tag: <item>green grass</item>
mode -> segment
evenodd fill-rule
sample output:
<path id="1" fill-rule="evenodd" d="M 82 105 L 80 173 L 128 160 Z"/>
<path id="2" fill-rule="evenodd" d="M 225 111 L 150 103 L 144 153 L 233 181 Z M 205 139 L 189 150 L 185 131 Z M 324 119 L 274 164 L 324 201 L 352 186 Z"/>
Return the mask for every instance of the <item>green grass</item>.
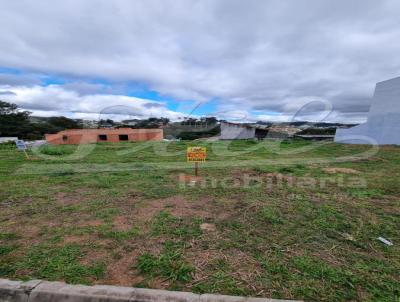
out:
<path id="1" fill-rule="evenodd" d="M 10 253 L 18 248 L 17 246 L 4 245 L 0 245 L 0 256 L 2 255 L 6 255 Z"/>
<path id="2" fill-rule="evenodd" d="M 379 198 L 384 196 L 384 192 L 382 190 L 378 189 L 357 189 L 351 188 L 353 189 L 348 190 L 349 195 L 353 197 L 360 198 Z"/>
<path id="3" fill-rule="evenodd" d="M 95 212 L 95 217 L 98 218 L 102 219 L 107 221 L 111 219 L 115 216 L 119 214 L 120 212 L 118 208 L 102 208 L 104 209 L 99 209 L 99 210 Z"/>
<path id="4" fill-rule="evenodd" d="M 281 224 L 284 222 L 282 218 L 281 219 L 281 214 L 275 209 L 269 207 L 266 207 L 262 208 L 259 214 L 261 219 L 262 220 L 269 223 L 274 224 Z"/>
<path id="5" fill-rule="evenodd" d="M 196 218 L 184 219 L 177 217 L 175 217 L 167 212 L 163 211 L 158 213 L 153 221 L 152 226 L 152 231 L 151 233 L 153 236 L 166 235 L 174 236 L 179 238 L 181 237 L 185 238 L 196 237 L 200 236 L 202 233 L 199 227 L 201 219 Z"/>
<path id="6" fill-rule="evenodd" d="M 160 276 L 165 278 L 173 283 L 173 287 L 177 285 L 176 282 L 181 283 L 188 282 L 191 278 L 191 273 L 195 270 L 191 265 L 184 261 L 183 253 L 184 247 L 184 243 L 168 241 L 164 243 L 164 247 L 159 255 L 154 255 L 150 253 L 144 253 L 138 257 L 138 262 L 137 267 L 140 272 L 150 277 Z"/>
<path id="7" fill-rule="evenodd" d="M 32 160 L 28 162 L 22 153 L 9 146 L 0 146 L 0 274 L 1 278 L 24 279 L 38 278 L 88 284 L 94 283 L 119 284 L 222 294 L 257 296 L 310 301 L 398 301 L 400 284 L 400 203 L 400 147 L 384 146 L 377 153 L 365 158 L 361 156 L 369 147 L 297 140 L 281 142 L 275 141 L 256 141 L 211 142 L 157 142 L 112 144 L 105 143 L 83 147 L 71 146 L 45 146 L 39 150 L 43 153 L 31 152 Z M 183 185 L 177 182 L 179 174 L 193 175 L 193 164 L 186 163 L 185 148 L 199 144 L 208 148 L 207 163 L 201 164 L 200 173 L 208 185 Z M 325 171 L 326 167 L 355 169 L 358 174 L 331 174 Z M 389 247 L 376 240 L 380 235 L 395 244 Z M 215 230 L 201 229 L 204 222 L 213 225 Z M 251 180 L 243 187 L 245 174 Z M 366 185 L 353 185 L 360 181 Z"/>
<path id="8" fill-rule="evenodd" d="M 323 280 L 324 282 L 322 290 L 325 291 L 330 300 L 351 300 L 357 298 L 356 289 L 356 285 L 361 283 L 363 281 L 358 279 L 350 272 L 352 271 L 340 268 L 336 268 L 320 260 L 305 256 L 301 256 L 292 258 L 291 263 L 295 269 L 297 269 L 298 273 L 294 274 L 293 279 L 298 280 L 304 284 L 307 280 L 311 283 L 317 282 Z M 316 293 L 316 289 L 313 290 L 301 288 L 297 290 L 306 299 L 312 299 Z M 339 288 L 345 289 L 345 291 L 338 291 Z"/>
<path id="9" fill-rule="evenodd" d="M 216 259 L 209 264 L 207 268 L 210 272 L 210 277 L 205 280 L 201 280 L 193 285 L 193 291 L 199 293 L 218 293 L 222 291 L 228 292 L 233 295 L 243 295 L 245 296 L 250 294 L 250 292 L 243 283 L 240 279 L 232 277 L 234 272 L 235 272 L 235 268 L 228 264 L 225 260 L 221 259 Z"/>
<path id="10" fill-rule="evenodd" d="M 14 240 L 19 238 L 19 237 L 16 233 L 10 232 L 12 233 L 1 233 L 0 231 L 0 240 Z"/>
<path id="11" fill-rule="evenodd" d="M 66 146 L 60 147 L 45 145 L 40 147 L 40 151 L 42 154 L 49 155 L 61 156 L 62 155 L 68 155 L 73 153 L 75 148 L 72 146 Z"/>
<path id="12" fill-rule="evenodd" d="M 99 229 L 99 236 L 101 237 L 113 239 L 119 241 L 128 240 L 128 239 L 137 237 L 140 233 L 140 231 L 137 227 L 133 227 L 130 229 L 126 231 L 119 231 L 111 229 L 107 227 Z"/>
<path id="13" fill-rule="evenodd" d="M 49 280 L 64 280 L 69 283 L 76 283 L 85 284 L 89 283 L 90 278 L 99 279 L 104 274 L 104 265 L 100 263 L 89 265 L 84 265 L 78 262 L 84 255 L 80 247 L 76 245 L 66 245 L 62 247 L 53 247 L 46 245 L 40 245 L 30 248 L 25 258 L 15 264 L 17 269 L 29 271 L 28 278 L 39 278 Z"/>

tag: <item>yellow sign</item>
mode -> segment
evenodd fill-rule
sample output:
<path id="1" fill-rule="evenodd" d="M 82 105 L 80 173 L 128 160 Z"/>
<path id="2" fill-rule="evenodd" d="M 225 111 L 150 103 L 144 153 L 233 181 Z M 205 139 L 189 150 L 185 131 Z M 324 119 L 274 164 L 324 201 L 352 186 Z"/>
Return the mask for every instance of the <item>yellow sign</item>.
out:
<path id="1" fill-rule="evenodd" d="M 204 147 L 188 147 L 187 150 L 187 161 L 190 162 L 204 162 L 206 159 L 206 148 Z"/>

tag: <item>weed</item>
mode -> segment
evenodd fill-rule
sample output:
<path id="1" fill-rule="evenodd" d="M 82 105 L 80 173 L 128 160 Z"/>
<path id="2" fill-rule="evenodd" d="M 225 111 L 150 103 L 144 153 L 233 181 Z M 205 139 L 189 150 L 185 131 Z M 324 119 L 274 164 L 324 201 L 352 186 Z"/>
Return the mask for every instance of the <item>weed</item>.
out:
<path id="1" fill-rule="evenodd" d="M 19 236 L 15 233 L 0 233 L 0 240 L 14 240 L 19 238 Z"/>
<path id="2" fill-rule="evenodd" d="M 138 228 L 137 227 L 133 227 L 130 229 L 126 231 L 117 231 L 107 227 L 99 229 L 99 236 L 101 237 L 113 239 L 118 241 L 125 240 L 136 237 L 140 232 Z"/>
<path id="3" fill-rule="evenodd" d="M 268 272 L 273 275 L 282 276 L 287 276 L 289 272 L 287 267 L 279 258 L 277 259 L 265 260 L 262 262 L 261 263 L 262 267 Z"/>
<path id="4" fill-rule="evenodd" d="M 303 278 L 319 280 L 324 280 L 326 291 L 330 291 L 334 287 L 341 287 L 346 288 L 346 291 L 342 293 L 336 291 L 330 294 L 334 300 L 341 299 L 349 300 L 357 297 L 355 286 L 359 281 L 351 272 L 338 268 L 334 268 L 319 260 L 314 259 L 307 256 L 293 257 L 292 262 L 294 266 L 298 271 L 298 274 Z M 302 295 L 307 299 L 317 294 L 317 293 L 313 291 L 311 292 L 302 292 Z"/>
<path id="5" fill-rule="evenodd" d="M 315 218 L 310 222 L 315 226 L 320 229 L 324 230 L 328 230 L 330 229 L 335 230 L 341 232 L 347 232 L 351 229 L 351 225 L 347 220 L 345 216 L 336 209 L 328 205 L 324 205 L 320 207 L 315 209 L 312 214 Z"/>
<path id="6" fill-rule="evenodd" d="M 175 177 L 180 173 L 190 173 L 191 165 L 185 162 L 185 152 L 189 142 L 155 142 L 149 143 L 99 144 L 84 158 L 69 158 L 68 163 L 62 163 L 65 156 L 76 150 L 76 146 L 50 146 L 49 152 L 59 163 L 38 157 L 29 163 L 14 145 L 0 147 L 0 276 L 13 279 L 41 278 L 78 283 L 87 283 L 100 278 L 96 283 L 118 283 L 121 279 L 134 281 L 139 273 L 146 277 L 141 285 L 166 287 L 179 290 L 241 295 L 260 295 L 279 298 L 312 301 L 397 301 L 399 296 L 400 246 L 397 241 L 400 227 L 399 204 L 400 148 L 382 146 L 376 156 L 360 161 L 349 161 L 339 165 L 362 172 L 356 175 L 332 175 L 328 178 L 344 177 L 342 183 L 326 180 L 327 186 L 297 186 L 299 176 L 307 175 L 322 183 L 326 175 L 317 161 L 329 162 L 335 158 L 354 155 L 369 150 L 368 146 L 349 145 L 293 140 L 282 142 L 269 140 L 259 141 L 238 141 L 196 142 L 208 148 L 207 162 L 202 166 L 201 175 L 218 181 L 217 187 L 179 186 Z M 121 270 L 118 277 L 100 277 L 105 265 L 85 261 L 92 254 L 104 255 L 111 266 L 138 247 L 146 251 L 154 250 L 154 244 L 166 243 L 160 253 L 153 252 L 141 254 L 138 270 L 127 272 Z M 219 180 L 249 174 L 278 173 L 295 175 L 294 183 L 271 187 L 252 185 L 248 188 L 223 186 Z M 171 214 L 162 199 L 179 195 L 194 203 L 174 206 L 177 211 L 190 207 L 183 218 Z M 113 223 L 117 215 L 129 217 L 139 228 L 121 230 L 114 228 Z M 63 205 L 54 198 L 58 192 L 72 192 L 77 198 L 69 205 Z M 368 187 L 358 188 L 347 186 L 353 177 L 362 178 Z M 204 221 L 216 224 L 217 231 L 201 231 L 200 226 Z M 83 245 L 63 243 L 80 236 L 91 239 Z M 394 242 L 394 246 L 386 246 L 377 240 L 380 235 Z M 199 258 L 191 264 L 185 257 L 188 251 Z M 172 170 L 154 169 L 155 162 L 160 169 L 166 163 Z M 232 263 L 229 255 L 233 253 L 240 267 Z M 160 149 L 169 152 L 168 156 L 160 156 Z M 147 220 L 156 210 L 157 214 L 151 221 Z M 199 274 L 191 280 L 194 271 Z"/>
<path id="7" fill-rule="evenodd" d="M 194 292 L 199 293 L 220 293 L 230 295 L 241 296 L 245 296 L 249 294 L 249 290 L 244 286 L 237 280 L 232 277 L 229 273 L 221 272 L 216 272 L 210 276 L 207 280 L 201 281 L 195 284 L 192 288 Z"/>
<path id="8" fill-rule="evenodd" d="M 111 220 L 113 217 L 119 214 L 120 214 L 120 212 L 118 208 L 106 208 L 104 209 L 99 210 L 95 213 L 95 217 L 98 218 L 103 219 L 107 221 Z"/>
<path id="9" fill-rule="evenodd" d="M 15 275 L 16 269 L 15 265 L 12 263 L 8 261 L 0 261 L 0 277 L 12 277 Z"/>
<path id="10" fill-rule="evenodd" d="M 199 293 L 220 293 L 232 295 L 248 295 L 249 291 L 242 285 L 240 281 L 232 277 L 231 272 L 235 270 L 235 268 L 232 268 L 225 260 L 221 259 L 216 259 L 208 264 L 208 270 L 211 270 L 212 272 L 206 279 L 196 283 L 193 286 L 193 291 Z"/>
<path id="11" fill-rule="evenodd" d="M 366 198 L 379 198 L 383 197 L 384 193 L 382 190 L 376 189 L 364 189 L 352 188 L 348 190 L 350 196 L 357 198 L 365 199 Z"/>
<path id="12" fill-rule="evenodd" d="M 296 170 L 291 167 L 281 167 L 283 168 L 279 168 L 278 171 L 281 173 L 292 173 Z"/>
<path id="13" fill-rule="evenodd" d="M 76 173 L 73 169 L 65 169 L 63 170 L 52 172 L 49 174 L 53 177 L 63 177 L 73 175 Z"/>
<path id="14" fill-rule="evenodd" d="M 165 211 L 161 211 L 154 219 L 152 225 L 152 232 L 153 236 L 163 235 L 169 235 L 179 237 L 186 237 L 184 238 L 193 237 L 199 237 L 202 233 L 200 229 L 201 219 L 193 219 L 193 218 L 188 221 L 182 218 L 176 217 Z"/>
<path id="15" fill-rule="evenodd" d="M 283 219 L 281 216 L 282 216 L 279 212 L 279 211 L 271 207 L 263 207 L 259 213 L 261 219 L 272 224 L 282 224 L 284 220 Z"/>
<path id="16" fill-rule="evenodd" d="M 15 246 L 3 245 L 5 246 L 1 245 L 0 246 L 0 256 L 5 255 L 10 253 L 19 247 L 14 245 Z"/>
<path id="17" fill-rule="evenodd" d="M 74 146 L 58 146 L 42 145 L 39 150 L 42 154 L 55 156 L 68 155 L 73 153 L 74 151 Z"/>
<path id="18" fill-rule="evenodd" d="M 17 264 L 18 269 L 29 270 L 31 278 L 40 278 L 50 280 L 64 280 L 69 283 L 89 283 L 90 278 L 97 279 L 101 277 L 104 271 L 104 264 L 95 264 L 91 266 L 80 264 L 79 261 L 85 254 L 78 245 L 69 244 L 62 247 L 53 247 L 46 245 L 41 245 L 32 247 L 23 261 Z"/>
<path id="19" fill-rule="evenodd" d="M 162 252 L 157 257 L 149 253 L 144 253 L 138 257 L 138 262 L 137 267 L 140 272 L 146 275 L 155 276 L 160 276 L 164 277 L 173 282 L 179 281 L 180 282 L 186 282 L 191 279 L 191 275 L 194 270 L 192 266 L 185 262 L 183 258 L 183 244 L 177 243 L 171 241 L 167 241 L 164 245 Z"/>
<path id="20" fill-rule="evenodd" d="M 147 274 L 151 274 L 157 271 L 159 264 L 159 258 L 149 253 L 145 253 L 141 255 L 140 255 L 138 259 L 138 263 L 137 267 L 140 271 L 142 273 Z"/>

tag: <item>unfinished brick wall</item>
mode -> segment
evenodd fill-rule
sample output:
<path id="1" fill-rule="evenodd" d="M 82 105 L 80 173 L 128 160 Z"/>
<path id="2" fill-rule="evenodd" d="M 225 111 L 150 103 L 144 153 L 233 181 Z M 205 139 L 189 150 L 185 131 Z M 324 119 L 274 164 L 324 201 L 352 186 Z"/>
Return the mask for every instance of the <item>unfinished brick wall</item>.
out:
<path id="1" fill-rule="evenodd" d="M 163 129 L 142 129 L 121 128 L 117 129 L 77 129 L 65 130 L 55 134 L 46 134 L 45 137 L 47 142 L 54 145 L 67 144 L 84 144 L 102 142 L 115 142 L 113 143 L 124 141 L 161 141 L 163 138 Z"/>

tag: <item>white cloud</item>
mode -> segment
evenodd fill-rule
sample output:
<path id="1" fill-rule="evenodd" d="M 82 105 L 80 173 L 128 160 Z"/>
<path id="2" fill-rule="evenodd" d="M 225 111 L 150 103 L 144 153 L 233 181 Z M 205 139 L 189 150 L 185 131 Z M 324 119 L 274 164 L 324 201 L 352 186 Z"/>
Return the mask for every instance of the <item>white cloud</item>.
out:
<path id="1" fill-rule="evenodd" d="M 283 122 L 288 122 L 292 121 L 292 117 L 291 116 L 279 114 L 280 115 L 269 115 L 266 114 L 262 115 L 258 115 L 257 118 L 259 121 L 270 122 L 278 123 Z"/>
<path id="2" fill-rule="evenodd" d="M 339 119 L 365 117 L 375 82 L 400 75 L 400 0 L 354 0 L 348 1 L 326 0 L 271 0 L 267 1 L 253 0 L 139 0 L 133 1 L 113 0 L 76 0 L 57 2 L 46 0 L 36 1 L 24 0 L 16 1 L 0 0 L 0 65 L 41 73 L 54 73 L 62 76 L 106 79 L 116 83 L 139 82 L 160 93 L 183 100 L 205 101 L 216 98 L 221 101 L 221 106 L 232 105 L 235 110 L 248 112 L 253 109 L 281 113 L 301 99 L 310 96 L 332 102 Z M 73 88 L 91 96 L 97 87 L 82 86 Z M 59 98 L 69 98 L 74 91 L 70 86 L 66 92 L 60 92 Z M 69 102 L 61 102 L 64 110 L 68 110 Z M 110 90 L 100 92 L 104 94 L 111 94 Z"/>
<path id="3" fill-rule="evenodd" d="M 22 108 L 29 110 L 35 115 L 42 116 L 63 115 L 74 118 L 98 119 L 103 117 L 112 118 L 119 120 L 131 118 L 166 117 L 172 120 L 177 120 L 183 117 L 183 114 L 173 111 L 167 109 L 164 103 L 156 102 L 149 100 L 139 98 L 120 95 L 102 94 L 82 95 L 72 90 L 68 90 L 59 85 L 44 86 L 34 86 L 30 87 L 22 86 L 0 86 L 0 93 L 3 91 L 9 93 L 7 100 L 17 104 Z"/>

